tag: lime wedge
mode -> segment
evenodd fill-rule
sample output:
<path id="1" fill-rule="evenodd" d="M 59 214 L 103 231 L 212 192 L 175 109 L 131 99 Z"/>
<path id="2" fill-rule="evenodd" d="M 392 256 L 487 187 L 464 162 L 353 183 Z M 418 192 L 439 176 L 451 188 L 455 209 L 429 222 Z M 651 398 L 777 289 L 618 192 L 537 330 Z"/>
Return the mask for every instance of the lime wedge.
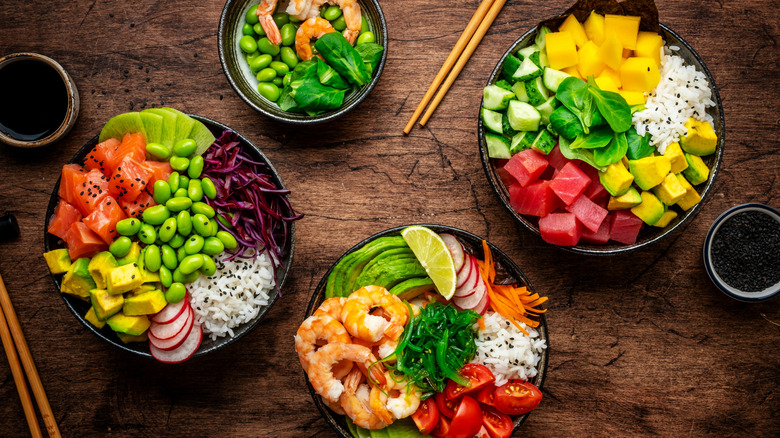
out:
<path id="1" fill-rule="evenodd" d="M 419 262 L 423 266 L 441 295 L 448 300 L 452 298 L 456 288 L 456 271 L 452 256 L 445 243 L 440 236 L 429 228 L 418 226 L 410 226 L 401 231 L 401 235 L 412 250 Z"/>

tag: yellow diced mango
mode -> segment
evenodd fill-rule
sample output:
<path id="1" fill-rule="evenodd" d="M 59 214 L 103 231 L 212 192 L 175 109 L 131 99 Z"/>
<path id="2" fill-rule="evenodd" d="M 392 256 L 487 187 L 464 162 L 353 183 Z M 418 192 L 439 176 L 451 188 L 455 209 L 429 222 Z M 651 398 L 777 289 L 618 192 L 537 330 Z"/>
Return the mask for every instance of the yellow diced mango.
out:
<path id="1" fill-rule="evenodd" d="M 584 46 L 588 42 L 588 38 L 583 27 L 576 18 L 573 14 L 570 14 L 559 27 L 559 32 L 567 32 L 571 33 L 577 47 L 580 48 Z"/>
<path id="2" fill-rule="evenodd" d="M 646 99 L 643 93 L 640 92 L 619 90 L 618 92 L 626 101 L 630 106 L 637 105 L 646 104 Z"/>
<path id="3" fill-rule="evenodd" d="M 654 32 L 640 31 L 637 37 L 637 42 L 635 51 L 636 57 L 644 57 L 654 59 L 656 63 L 656 65 L 660 67 L 661 52 L 663 45 L 663 38 L 658 34 Z"/>
<path id="4" fill-rule="evenodd" d="M 688 167 L 688 164 L 685 158 L 682 150 L 678 142 L 674 142 L 669 144 L 663 154 L 665 156 L 669 158 L 671 162 L 671 172 L 675 174 L 680 173 Z"/>
<path id="5" fill-rule="evenodd" d="M 600 76 L 595 78 L 595 82 L 600 89 L 605 91 L 620 92 L 616 83 L 609 77 L 604 76 Z"/>
<path id="6" fill-rule="evenodd" d="M 587 38 L 600 46 L 604 41 L 605 37 L 604 30 L 604 26 L 605 20 L 603 16 L 593 11 L 584 22 L 584 28 Z"/>
<path id="7" fill-rule="evenodd" d="M 622 83 L 618 72 L 609 67 L 605 66 L 605 67 L 599 77 L 607 77 L 612 80 L 613 84 L 614 82 L 618 88 L 622 87 Z"/>
<path id="8" fill-rule="evenodd" d="M 545 42 L 548 60 L 550 67 L 557 70 L 561 70 L 567 67 L 575 66 L 578 62 L 578 56 L 575 42 L 570 32 L 551 32 L 545 36 Z"/>
<path id="9" fill-rule="evenodd" d="M 622 53 L 623 48 L 618 38 L 614 33 L 610 33 L 605 39 L 603 43 L 600 47 L 599 55 L 605 64 L 614 70 L 619 70 L 623 62 Z"/>
<path id="10" fill-rule="evenodd" d="M 571 66 L 561 70 L 561 71 L 570 75 L 584 80 L 580 74 L 577 66 Z"/>
<path id="11" fill-rule="evenodd" d="M 634 50 L 636 46 L 639 27 L 641 17 L 633 16 L 626 16 L 607 14 L 605 15 L 604 30 L 606 36 L 612 33 L 616 34 L 623 48 Z"/>
<path id="12" fill-rule="evenodd" d="M 578 67 L 581 77 L 586 78 L 599 75 L 602 71 L 604 67 L 604 63 L 599 54 L 599 47 L 591 41 L 588 41 L 578 52 L 578 59 L 579 57 Z"/>
<path id="13" fill-rule="evenodd" d="M 621 66 L 620 71 L 623 90 L 627 91 L 650 92 L 657 86 L 660 80 L 660 73 L 654 60 L 650 58 L 634 57 L 627 59 L 625 63 Z"/>

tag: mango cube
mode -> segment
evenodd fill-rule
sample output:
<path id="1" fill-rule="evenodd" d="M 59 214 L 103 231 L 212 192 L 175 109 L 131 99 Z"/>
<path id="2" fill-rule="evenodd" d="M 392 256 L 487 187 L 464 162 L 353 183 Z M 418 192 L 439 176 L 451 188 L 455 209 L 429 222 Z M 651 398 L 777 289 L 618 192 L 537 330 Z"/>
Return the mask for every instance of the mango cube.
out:
<path id="1" fill-rule="evenodd" d="M 665 205 L 675 205 L 686 193 L 686 188 L 681 185 L 675 174 L 670 172 L 659 185 L 653 188 L 653 192 Z"/>
<path id="2" fill-rule="evenodd" d="M 646 104 L 646 99 L 645 95 L 641 92 L 621 90 L 617 92 L 622 96 L 623 96 L 626 101 L 630 106 L 637 105 Z"/>
<path id="3" fill-rule="evenodd" d="M 634 180 L 638 186 L 644 190 L 649 190 L 662 182 L 670 171 L 671 167 L 671 163 L 668 157 L 662 156 L 650 156 L 636 160 L 629 160 L 629 165 L 630 173 L 634 176 Z"/>
<path id="4" fill-rule="evenodd" d="M 566 32 L 571 33 L 577 47 L 580 48 L 584 46 L 588 42 L 588 38 L 586 35 L 584 27 L 579 22 L 573 14 L 570 14 L 559 27 L 559 32 Z"/>
<path id="5" fill-rule="evenodd" d="M 603 43 L 600 47 L 599 55 L 603 62 L 608 66 L 614 70 L 619 70 L 623 62 L 622 52 L 623 48 L 617 36 L 613 33 L 607 35 Z"/>
<path id="6" fill-rule="evenodd" d="M 711 124 L 705 121 L 701 122 L 691 118 L 685 123 L 686 135 L 680 139 L 680 145 L 685 152 L 701 156 L 709 155 L 715 152 L 717 143 L 717 137 Z"/>
<path id="7" fill-rule="evenodd" d="M 602 90 L 618 93 L 619 91 L 618 87 L 615 83 L 612 78 L 608 77 L 600 76 L 595 78 L 595 81 L 598 87 Z"/>
<path id="8" fill-rule="evenodd" d="M 584 80 L 585 79 L 580 76 L 579 70 L 577 66 L 573 66 L 562 69 L 561 71 L 570 75 Z"/>
<path id="9" fill-rule="evenodd" d="M 622 87 L 622 83 L 620 79 L 620 74 L 615 70 L 607 66 L 605 66 L 601 73 L 598 77 L 607 77 L 611 79 L 613 83 L 615 83 L 618 88 Z"/>
<path id="10" fill-rule="evenodd" d="M 605 15 L 604 30 L 606 36 L 613 32 L 619 39 L 623 48 L 634 50 L 637 44 L 637 38 L 639 30 L 639 26 L 641 17 L 635 16 L 627 16 L 607 14 Z"/>
<path id="11" fill-rule="evenodd" d="M 644 191 L 641 193 L 642 203 L 632 208 L 631 207 L 631 212 L 649 225 L 653 225 L 658 222 L 666 211 L 665 205 L 654 195 L 650 192 Z"/>
<path id="12" fill-rule="evenodd" d="M 682 174 L 677 174 L 676 176 L 681 185 L 686 189 L 686 194 L 676 203 L 679 207 L 686 211 L 688 210 L 701 201 L 701 197 L 691 184 L 690 184 Z"/>
<path id="13" fill-rule="evenodd" d="M 676 212 L 672 210 L 667 210 L 661 217 L 657 222 L 652 225 L 653 226 L 662 228 L 667 226 L 672 220 L 678 216 L 677 212 Z"/>
<path id="14" fill-rule="evenodd" d="M 545 36 L 547 57 L 551 68 L 557 70 L 561 70 L 567 67 L 574 66 L 579 62 L 575 41 L 571 33 L 567 32 L 551 32 Z"/>
<path id="15" fill-rule="evenodd" d="M 669 144 L 663 154 L 665 156 L 669 158 L 671 162 L 671 172 L 675 174 L 680 173 L 688 167 L 687 161 L 686 161 L 682 150 L 678 142 L 674 142 Z"/>
<path id="16" fill-rule="evenodd" d="M 587 78 L 591 76 L 596 76 L 600 74 L 604 67 L 604 63 L 599 54 L 599 47 L 591 41 L 588 41 L 578 52 L 578 67 L 580 74 L 583 78 Z"/>
<path id="17" fill-rule="evenodd" d="M 587 38 L 600 46 L 604 42 L 605 36 L 604 28 L 605 22 L 604 16 L 601 15 L 593 11 L 584 22 L 584 28 Z"/>
<path id="18" fill-rule="evenodd" d="M 623 90 L 627 91 L 650 92 L 657 86 L 660 80 L 660 73 L 654 60 L 650 58 L 634 57 L 627 59 L 620 69 L 621 80 L 623 85 Z"/>
<path id="19" fill-rule="evenodd" d="M 699 156 L 686 153 L 684 155 L 688 164 L 688 168 L 683 171 L 683 174 L 692 185 L 697 185 L 707 181 L 709 174 L 709 170 L 706 164 Z"/>
<path id="20" fill-rule="evenodd" d="M 644 57 L 654 59 L 656 63 L 656 65 L 660 67 L 661 54 L 661 50 L 663 46 L 663 38 L 659 34 L 652 32 L 640 31 L 638 34 L 636 48 L 634 51 L 637 57 Z"/>
<path id="21" fill-rule="evenodd" d="M 599 172 L 599 180 L 610 195 L 615 196 L 619 196 L 625 194 L 631 187 L 634 177 L 628 171 L 621 161 L 608 166 L 605 170 Z"/>

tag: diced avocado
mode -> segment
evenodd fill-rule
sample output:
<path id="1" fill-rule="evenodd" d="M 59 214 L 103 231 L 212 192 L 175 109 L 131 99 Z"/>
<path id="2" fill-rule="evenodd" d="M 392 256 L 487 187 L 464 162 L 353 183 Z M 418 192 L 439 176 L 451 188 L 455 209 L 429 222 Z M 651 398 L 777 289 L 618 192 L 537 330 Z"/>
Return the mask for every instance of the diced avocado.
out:
<path id="1" fill-rule="evenodd" d="M 541 117 L 538 111 L 530 104 L 516 100 L 512 100 L 509 104 L 507 114 L 509 122 L 512 128 L 518 131 L 537 131 L 539 128 Z"/>
<path id="2" fill-rule="evenodd" d="M 89 322 L 98 329 L 102 329 L 106 325 L 105 321 L 101 321 L 97 316 L 94 307 L 90 307 L 90 308 L 84 317 L 85 320 Z"/>
<path id="3" fill-rule="evenodd" d="M 656 223 L 653 224 L 653 226 L 662 228 L 667 226 L 672 220 L 678 216 L 677 212 L 671 210 L 667 210 Z"/>
<path id="4" fill-rule="evenodd" d="M 530 57 L 523 59 L 518 69 L 514 72 L 512 76 L 514 80 L 524 82 L 539 77 L 543 74 L 543 70 L 538 66 L 534 63 Z"/>
<path id="5" fill-rule="evenodd" d="M 688 166 L 687 162 L 685 158 L 682 150 L 678 142 L 674 142 L 668 145 L 663 155 L 670 159 L 671 167 L 671 173 L 677 174 L 685 170 Z"/>
<path id="6" fill-rule="evenodd" d="M 89 293 L 91 300 L 92 306 L 95 311 L 96 316 L 100 321 L 104 321 L 112 315 L 115 314 L 121 310 L 125 299 L 120 295 L 110 295 L 106 290 L 96 289 L 91 289 Z"/>
<path id="7" fill-rule="evenodd" d="M 491 110 L 501 110 L 506 109 L 510 100 L 516 98 L 513 92 L 497 86 L 495 85 L 489 85 L 483 89 L 483 96 L 482 107 Z"/>
<path id="8" fill-rule="evenodd" d="M 434 283 L 430 277 L 426 277 L 424 278 L 412 278 L 399 283 L 389 290 L 390 293 L 397 296 L 402 300 L 411 300 L 417 296 L 427 291 L 435 291 Z"/>
<path id="9" fill-rule="evenodd" d="M 125 333 L 117 332 L 117 335 L 121 341 L 125 344 L 133 342 L 148 342 L 148 334 L 149 333 L 145 332 L 140 335 L 135 336 L 126 334 Z"/>
<path id="10" fill-rule="evenodd" d="M 141 250 L 140 244 L 138 242 L 134 241 L 131 246 L 131 248 L 127 255 L 116 260 L 118 265 L 121 266 L 133 263 L 137 263 L 139 261 Z"/>
<path id="11" fill-rule="evenodd" d="M 505 59 L 502 66 L 502 70 L 501 77 L 507 81 L 513 83 L 516 81 L 513 77 L 514 72 L 518 69 L 521 63 L 521 60 L 515 56 L 510 53 Z"/>
<path id="12" fill-rule="evenodd" d="M 626 168 L 627 170 L 629 167 L 629 158 L 626 156 L 624 156 L 621 160 L 623 164 Z"/>
<path id="13" fill-rule="evenodd" d="M 544 85 L 541 77 L 538 77 L 532 80 L 525 81 L 525 85 L 526 93 L 528 97 L 530 104 L 535 106 L 543 104 L 550 96 L 549 92 Z"/>
<path id="14" fill-rule="evenodd" d="M 680 145 L 685 152 L 700 156 L 704 156 L 709 155 L 715 152 L 717 143 L 717 136 L 714 131 L 712 125 L 707 121 L 701 122 L 689 117 L 689 120 L 685 123 L 686 133 L 680 140 Z"/>
<path id="15" fill-rule="evenodd" d="M 675 174 L 670 172 L 659 185 L 652 189 L 654 194 L 663 202 L 668 206 L 673 205 L 679 201 L 686 193 L 686 189 L 680 183 Z"/>
<path id="16" fill-rule="evenodd" d="M 668 157 L 662 156 L 650 156 L 636 160 L 629 160 L 629 165 L 630 173 L 632 174 L 637 185 L 644 190 L 649 190 L 662 182 L 665 177 L 669 174 L 671 167 L 671 163 Z"/>
<path id="17" fill-rule="evenodd" d="M 688 164 L 688 168 L 683 171 L 683 174 L 690 183 L 695 186 L 704 182 L 706 182 L 709 176 L 709 170 L 707 166 L 699 156 L 688 153 L 685 153 L 685 158 Z"/>
<path id="18" fill-rule="evenodd" d="M 117 267 L 111 270 L 106 278 L 106 284 L 108 293 L 112 295 L 121 294 L 132 290 L 144 283 L 144 276 L 136 263 Z"/>
<path id="19" fill-rule="evenodd" d="M 136 288 L 131 291 L 124 294 L 123 294 L 125 299 L 129 298 L 130 297 L 139 295 L 159 288 L 152 284 L 142 284 L 142 285 Z"/>
<path id="20" fill-rule="evenodd" d="M 134 336 L 142 335 L 150 326 L 150 321 L 145 315 L 133 316 L 128 316 L 121 312 L 119 312 L 108 318 L 107 322 L 110 327 L 116 332 L 122 333 Z"/>
<path id="21" fill-rule="evenodd" d="M 106 289 L 106 277 L 111 270 L 119 265 L 113 254 L 107 251 L 104 251 L 94 255 L 89 264 L 89 271 L 91 276 L 95 282 L 98 289 Z"/>
<path id="22" fill-rule="evenodd" d="M 148 315 L 158 313 L 168 304 L 162 291 L 158 289 L 146 292 L 125 299 L 122 311 L 126 316 Z"/>
<path id="23" fill-rule="evenodd" d="M 480 115 L 483 123 L 486 128 L 498 134 L 503 134 L 502 123 L 502 114 L 498 112 L 486 109 L 487 108 L 480 108 Z"/>
<path id="24" fill-rule="evenodd" d="M 641 204 L 642 200 L 640 194 L 634 187 L 630 187 L 627 192 L 622 195 L 615 197 L 611 196 L 607 206 L 607 210 L 623 210 L 631 208 Z"/>
<path id="25" fill-rule="evenodd" d="M 649 225 L 653 225 L 660 220 L 666 210 L 666 206 L 654 195 L 648 191 L 644 191 L 641 193 L 642 203 L 632 208 L 631 207 L 631 212 Z"/>
<path id="26" fill-rule="evenodd" d="M 519 101 L 524 102 L 529 102 L 529 98 L 527 94 L 525 86 L 525 82 L 516 82 L 512 87 L 513 92 Z"/>
<path id="27" fill-rule="evenodd" d="M 560 105 L 558 100 L 553 96 L 551 96 L 542 104 L 535 107 L 539 112 L 541 116 L 541 123 L 545 125 L 550 124 L 550 117 L 554 110 Z"/>
<path id="28" fill-rule="evenodd" d="M 72 264 L 68 251 L 65 247 L 61 249 L 57 249 L 44 253 L 43 255 L 51 273 L 56 274 L 64 273 L 68 271 Z"/>
<path id="29" fill-rule="evenodd" d="M 544 69 L 543 78 L 544 84 L 549 90 L 553 92 L 557 92 L 558 88 L 563 80 L 570 76 L 572 76 L 564 72 L 548 67 Z"/>
<path id="30" fill-rule="evenodd" d="M 511 159 L 510 146 L 510 140 L 503 136 L 486 131 L 484 135 L 489 158 L 498 159 Z"/>
<path id="31" fill-rule="evenodd" d="M 159 272 L 151 272 L 143 268 L 142 273 L 143 279 L 143 283 L 153 283 L 160 282 Z"/>
<path id="32" fill-rule="evenodd" d="M 88 268 L 90 259 L 86 258 L 81 258 L 74 262 L 63 277 L 60 292 L 72 295 L 86 299 L 89 297 L 89 291 L 95 288 L 96 284 L 90 276 Z"/>
<path id="33" fill-rule="evenodd" d="M 513 155 L 526 149 L 530 148 L 533 141 L 536 137 L 538 133 L 535 131 L 522 131 L 517 134 L 513 136 L 510 145 L 510 153 Z"/>
<path id="34" fill-rule="evenodd" d="M 619 196 L 625 194 L 630 188 L 634 178 L 628 171 L 621 161 L 607 166 L 605 170 L 599 172 L 599 177 L 600 181 L 606 190 L 613 196 Z"/>
<path id="35" fill-rule="evenodd" d="M 685 211 L 688 210 L 701 201 L 701 197 L 696 190 L 685 178 L 682 174 L 677 174 L 676 176 L 681 185 L 686 189 L 686 193 L 676 204 Z"/>
<path id="36" fill-rule="evenodd" d="M 554 136 L 548 131 L 545 129 L 540 131 L 534 139 L 531 145 L 531 148 L 545 155 L 549 154 L 550 152 L 555 146 L 557 142 Z"/>

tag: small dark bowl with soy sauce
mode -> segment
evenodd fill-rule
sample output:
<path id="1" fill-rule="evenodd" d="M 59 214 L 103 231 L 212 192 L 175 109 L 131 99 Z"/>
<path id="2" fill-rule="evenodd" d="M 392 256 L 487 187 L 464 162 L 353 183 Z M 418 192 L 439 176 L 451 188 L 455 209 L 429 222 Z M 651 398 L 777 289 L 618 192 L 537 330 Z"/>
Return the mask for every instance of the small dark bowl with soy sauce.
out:
<path id="1" fill-rule="evenodd" d="M 35 148 L 51 144 L 63 138 L 75 124 L 79 110 L 79 95 L 74 81 L 61 65 L 49 57 L 35 53 L 15 53 L 0 58 L 0 135 L 0 141 L 12 146 L 23 148 Z"/>

